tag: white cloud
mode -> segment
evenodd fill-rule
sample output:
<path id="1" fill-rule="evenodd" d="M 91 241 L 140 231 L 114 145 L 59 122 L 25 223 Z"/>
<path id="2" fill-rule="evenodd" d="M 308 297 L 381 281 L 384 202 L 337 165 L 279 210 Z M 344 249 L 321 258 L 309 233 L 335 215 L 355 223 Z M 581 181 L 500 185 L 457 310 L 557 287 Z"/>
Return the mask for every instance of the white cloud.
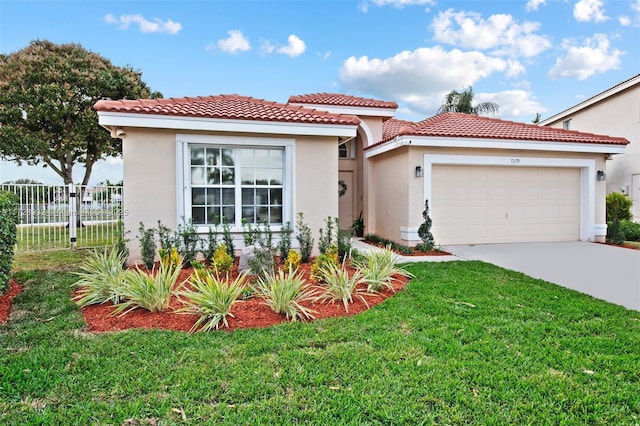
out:
<path id="1" fill-rule="evenodd" d="M 263 40 L 261 43 L 261 47 L 260 50 L 261 50 L 263 54 L 270 54 L 274 52 L 276 48 L 275 46 L 268 41 L 267 40 Z"/>
<path id="2" fill-rule="evenodd" d="M 529 12 L 538 10 L 539 7 L 546 4 L 546 0 L 528 0 L 527 4 L 526 5 L 526 10 Z"/>
<path id="3" fill-rule="evenodd" d="M 639 13 L 640 13 L 640 0 L 636 0 L 631 4 L 630 8 L 635 11 Z"/>
<path id="4" fill-rule="evenodd" d="M 506 90 L 495 93 L 477 93 L 475 99 L 477 103 L 486 102 L 494 102 L 500 106 L 498 116 L 504 118 L 515 118 L 533 115 L 547 111 L 535 98 L 530 91 L 522 90 Z"/>
<path id="5" fill-rule="evenodd" d="M 631 19 L 627 16 L 622 15 L 618 19 L 621 26 L 629 26 L 631 23 Z"/>
<path id="6" fill-rule="evenodd" d="M 305 42 L 295 35 L 291 34 L 288 38 L 288 45 L 281 47 L 276 50 L 278 53 L 287 55 L 293 58 L 299 56 L 306 51 L 306 47 Z"/>
<path id="7" fill-rule="evenodd" d="M 249 40 L 243 35 L 241 31 L 237 30 L 231 30 L 226 33 L 230 36 L 225 39 L 217 40 L 217 47 L 221 50 L 225 52 L 234 54 L 241 51 L 249 51 L 251 48 Z"/>
<path id="8" fill-rule="evenodd" d="M 569 39 L 563 40 L 563 47 L 566 51 L 566 55 L 557 59 L 555 64 L 548 74 L 552 78 L 564 78 L 571 77 L 583 80 L 597 73 L 601 73 L 613 69 L 618 69 L 621 62 L 621 57 L 626 53 L 616 49 L 611 49 L 608 37 L 604 34 L 596 34 L 592 37 L 586 39 L 583 46 L 576 46 L 574 41 Z"/>
<path id="9" fill-rule="evenodd" d="M 324 61 L 328 60 L 331 56 L 331 51 L 327 51 L 323 52 L 317 52 L 316 55 L 322 59 Z"/>
<path id="10" fill-rule="evenodd" d="M 456 13 L 452 8 L 439 13 L 433 20 L 432 25 L 435 34 L 434 38 L 438 41 L 466 48 L 484 50 L 492 49 L 494 54 L 502 55 L 532 57 L 551 47 L 548 37 L 535 34 L 540 28 L 540 24 L 536 22 L 527 22 L 519 23 L 512 15 L 506 14 L 491 15 L 486 21 L 479 13 L 462 11 Z"/>
<path id="11" fill-rule="evenodd" d="M 574 4 L 573 16 L 579 22 L 588 22 L 592 21 L 597 22 L 605 22 L 608 18 L 605 14 L 604 5 L 602 0 L 580 0 Z"/>
<path id="12" fill-rule="evenodd" d="M 131 15 L 122 15 L 117 17 L 112 14 L 108 14 L 104 16 L 105 23 L 118 25 L 118 29 L 127 30 L 131 24 L 137 24 L 142 33 L 158 33 L 177 34 L 182 28 L 181 24 L 170 19 L 165 22 L 158 18 L 154 18 L 153 21 L 149 21 L 139 14 Z"/>
<path id="13" fill-rule="evenodd" d="M 420 48 L 413 51 L 403 51 L 392 57 L 384 59 L 361 57 L 350 57 L 343 64 L 340 70 L 340 79 L 344 88 L 406 103 L 412 109 L 431 116 L 441 104 L 444 94 L 454 89 L 462 89 L 496 73 L 517 75 L 519 68 L 517 61 L 511 63 L 503 59 L 491 57 L 476 51 L 465 52 L 458 50 L 446 51 L 439 46 L 429 48 Z"/>

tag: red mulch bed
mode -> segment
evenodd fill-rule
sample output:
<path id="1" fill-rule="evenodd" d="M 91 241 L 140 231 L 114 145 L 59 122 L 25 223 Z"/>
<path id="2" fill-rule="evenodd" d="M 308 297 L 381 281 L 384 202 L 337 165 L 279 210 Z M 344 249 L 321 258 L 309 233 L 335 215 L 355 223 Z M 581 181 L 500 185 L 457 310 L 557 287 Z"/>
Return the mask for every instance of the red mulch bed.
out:
<path id="1" fill-rule="evenodd" d="M 11 279 L 9 282 L 9 290 L 0 296 L 0 325 L 7 321 L 9 317 L 10 309 L 13 298 L 22 292 L 22 288 L 15 280 Z"/>
<path id="2" fill-rule="evenodd" d="M 447 252 L 437 250 L 423 251 L 415 249 L 410 247 L 412 249 L 412 253 L 403 253 L 392 250 L 397 254 L 403 256 L 447 256 L 452 254 Z M 385 244 L 380 243 L 376 243 L 365 240 L 361 240 L 365 243 L 374 246 L 382 248 L 386 248 Z"/>
<path id="3" fill-rule="evenodd" d="M 124 330 L 133 328 L 154 329 L 162 329 L 182 331 L 189 331 L 197 320 L 199 316 L 190 314 L 177 314 L 172 311 L 182 306 L 179 300 L 174 297 L 171 302 L 171 307 L 168 311 L 160 313 L 152 313 L 140 308 L 134 310 L 122 316 L 110 316 L 114 306 L 110 303 L 88 306 L 81 309 L 89 331 L 94 332 L 103 332 Z M 260 328 L 282 323 L 287 321 L 283 315 L 276 314 L 257 297 L 238 302 L 234 305 L 231 312 L 233 316 L 226 317 L 230 327 L 220 329 L 231 331 L 243 328 Z M 365 296 L 366 304 L 358 297 L 354 297 L 354 302 L 349 305 L 349 309 L 346 313 L 342 302 L 302 303 L 303 305 L 316 311 L 314 315 L 316 319 L 349 316 L 362 312 L 380 303 L 394 294 L 391 290 L 385 289 L 379 293 L 371 296 Z M 401 291 L 409 279 L 398 276 L 394 286 L 395 291 Z M 300 266 L 299 270 L 308 282 L 313 282 L 308 278 L 311 265 L 305 264 Z M 180 281 L 186 280 L 192 272 L 192 268 L 184 268 L 180 276 Z M 361 287 L 366 290 L 366 285 Z"/>

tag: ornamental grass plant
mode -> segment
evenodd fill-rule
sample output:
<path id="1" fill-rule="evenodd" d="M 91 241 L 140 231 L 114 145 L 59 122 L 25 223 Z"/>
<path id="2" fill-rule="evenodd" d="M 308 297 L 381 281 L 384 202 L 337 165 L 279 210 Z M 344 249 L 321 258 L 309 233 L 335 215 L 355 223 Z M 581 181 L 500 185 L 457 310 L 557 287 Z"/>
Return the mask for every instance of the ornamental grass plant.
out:
<path id="1" fill-rule="evenodd" d="M 117 304 L 121 302 L 121 286 L 123 279 L 123 265 L 125 261 L 124 255 L 115 249 L 110 249 L 103 251 L 94 251 L 89 256 L 80 266 L 81 271 L 74 274 L 80 278 L 72 285 L 79 290 L 73 299 L 78 306 L 82 307 L 93 304 L 101 304 L 108 301 Z"/>
<path id="2" fill-rule="evenodd" d="M 385 287 L 394 292 L 393 283 L 398 280 L 396 276 L 401 276 L 413 279 L 413 275 L 397 264 L 397 256 L 388 245 L 385 249 L 379 250 L 373 250 L 366 255 L 357 257 L 354 261 L 354 265 L 361 275 L 363 280 L 367 283 L 368 291 L 377 292 L 381 290 Z"/>
<path id="3" fill-rule="evenodd" d="M 228 328 L 227 316 L 233 317 L 231 310 L 234 304 L 238 302 L 245 288 L 246 272 L 233 279 L 227 274 L 222 278 L 216 273 L 208 270 L 201 274 L 193 274 L 189 281 L 192 290 L 181 291 L 177 294 L 185 306 L 176 312 L 195 314 L 200 316 L 189 332 L 208 331 L 220 328 L 221 324 Z"/>
<path id="4" fill-rule="evenodd" d="M 123 271 L 122 282 L 118 289 L 121 298 L 121 302 L 117 304 L 113 314 L 118 314 L 123 315 L 130 311 L 139 307 L 147 310 L 151 312 L 160 312 L 166 310 L 169 306 L 171 297 L 182 287 L 183 283 L 179 283 L 178 280 L 181 270 L 180 264 L 174 265 L 161 261 L 158 270 L 153 270 L 149 273 L 138 268 L 131 270 Z"/>
<path id="5" fill-rule="evenodd" d="M 315 318 L 313 314 L 315 311 L 302 305 L 301 302 L 314 300 L 316 297 L 316 292 L 312 290 L 297 271 L 290 269 L 286 273 L 282 270 L 272 273 L 260 278 L 256 285 L 256 294 L 263 299 L 264 303 L 277 313 L 284 314 L 286 318 L 295 321 L 299 318 L 310 319 Z"/>
<path id="6" fill-rule="evenodd" d="M 357 296 L 368 306 L 366 301 L 363 296 L 365 294 L 371 294 L 358 289 L 358 285 L 364 282 L 362 273 L 357 270 L 351 274 L 344 264 L 339 265 L 329 262 L 322 265 L 320 272 L 322 275 L 325 288 L 323 292 L 317 299 L 323 301 L 341 301 L 345 307 L 345 311 L 348 312 L 348 305 L 353 302 L 353 297 Z"/>

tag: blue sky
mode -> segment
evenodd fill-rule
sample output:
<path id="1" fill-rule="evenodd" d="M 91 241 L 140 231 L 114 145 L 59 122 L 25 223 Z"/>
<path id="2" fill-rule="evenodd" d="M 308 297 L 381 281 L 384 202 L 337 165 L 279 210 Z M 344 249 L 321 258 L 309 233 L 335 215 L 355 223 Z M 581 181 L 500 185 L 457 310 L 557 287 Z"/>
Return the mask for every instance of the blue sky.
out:
<path id="1" fill-rule="evenodd" d="M 336 92 L 399 102 L 398 118 L 418 121 L 434 114 L 448 91 L 473 85 L 477 101 L 493 101 L 501 106 L 497 117 L 529 123 L 540 112 L 545 119 L 640 72 L 640 0 L 588 0 L 456 1 L 434 0 L 272 1 L 22 1 L 0 0 L 0 52 L 7 54 L 27 46 L 33 39 L 47 39 L 56 43 L 75 42 L 111 60 L 115 65 L 129 65 L 141 71 L 144 81 L 167 97 L 196 96 L 233 93 L 285 103 L 290 95 L 323 92 Z M 5 162 L 0 170 L 0 181 L 26 177 L 50 183 L 62 182 L 56 175 L 43 169 L 19 168 Z M 110 159 L 95 167 L 92 182 L 121 179 L 121 159 Z"/>

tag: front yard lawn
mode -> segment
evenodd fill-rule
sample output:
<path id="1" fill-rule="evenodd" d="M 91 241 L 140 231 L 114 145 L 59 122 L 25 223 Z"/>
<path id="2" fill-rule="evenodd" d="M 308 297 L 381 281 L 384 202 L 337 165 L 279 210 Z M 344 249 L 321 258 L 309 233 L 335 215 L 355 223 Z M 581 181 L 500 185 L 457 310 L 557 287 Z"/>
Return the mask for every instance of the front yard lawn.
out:
<path id="1" fill-rule="evenodd" d="M 406 289 L 385 302 L 357 316 L 275 326 L 270 328 L 188 334 L 179 332 L 134 330 L 101 334 L 86 333 L 78 307 L 69 299 L 75 275 L 63 270 L 28 270 L 15 273 L 25 291 L 15 298 L 11 319 L 0 327 L 0 424 L 298 424 L 638 424 L 640 420 L 640 314 L 524 275 L 479 262 L 437 262 L 410 265 L 408 269 L 416 275 Z"/>

